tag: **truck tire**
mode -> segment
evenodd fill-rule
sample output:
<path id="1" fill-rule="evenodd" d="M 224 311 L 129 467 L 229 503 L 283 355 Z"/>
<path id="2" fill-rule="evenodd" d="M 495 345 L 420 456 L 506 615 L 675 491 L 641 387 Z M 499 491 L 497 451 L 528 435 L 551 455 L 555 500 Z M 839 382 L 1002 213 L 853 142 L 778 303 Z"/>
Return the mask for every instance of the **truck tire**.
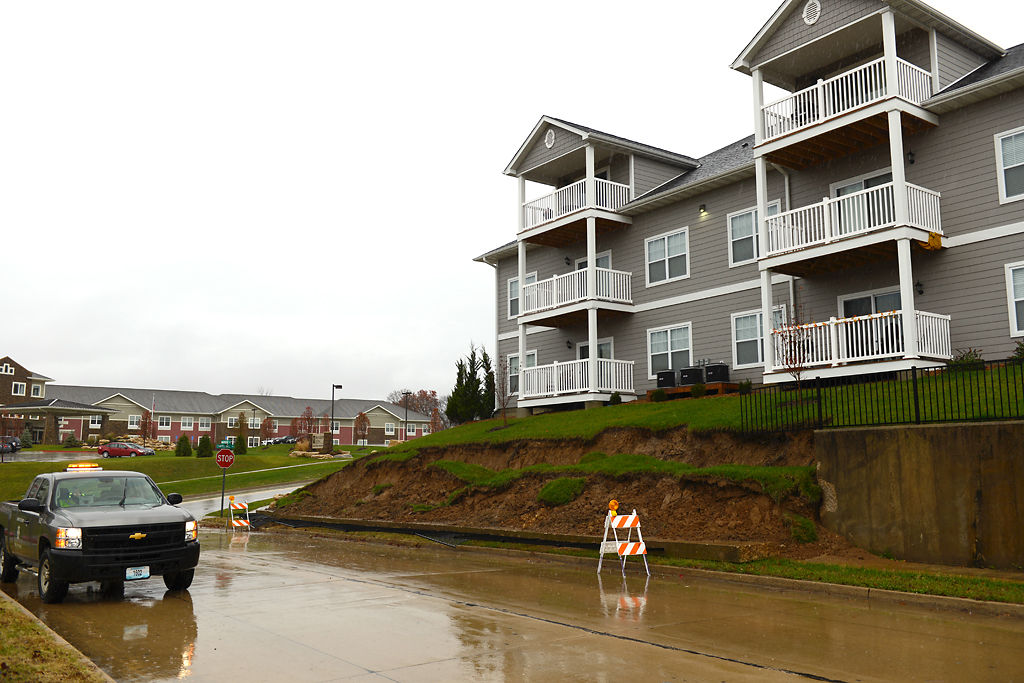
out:
<path id="1" fill-rule="evenodd" d="M 38 588 L 40 597 L 44 603 L 51 604 L 62 602 L 68 591 L 69 586 L 68 582 L 55 580 L 52 575 L 52 570 L 50 558 L 48 550 L 41 550 L 38 571 Z"/>
<path id="2" fill-rule="evenodd" d="M 163 575 L 164 583 L 168 590 L 175 591 L 181 591 L 189 588 L 194 578 L 194 568 L 178 572 L 170 572 Z"/>
<path id="3" fill-rule="evenodd" d="M 8 583 L 16 581 L 19 573 L 16 558 L 8 553 L 3 535 L 2 529 L 0 529 L 0 582 Z"/>

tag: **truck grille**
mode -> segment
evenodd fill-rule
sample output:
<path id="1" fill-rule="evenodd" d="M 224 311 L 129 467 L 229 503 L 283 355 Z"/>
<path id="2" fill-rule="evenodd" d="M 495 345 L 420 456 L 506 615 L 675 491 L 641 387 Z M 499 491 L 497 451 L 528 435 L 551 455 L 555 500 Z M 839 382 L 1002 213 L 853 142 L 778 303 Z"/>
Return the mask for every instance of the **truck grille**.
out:
<path id="1" fill-rule="evenodd" d="M 99 555 L 123 555 L 148 554 L 153 551 L 182 547 L 184 546 L 184 522 L 162 524 L 146 524 L 127 526 L 83 529 L 83 545 L 86 552 Z"/>

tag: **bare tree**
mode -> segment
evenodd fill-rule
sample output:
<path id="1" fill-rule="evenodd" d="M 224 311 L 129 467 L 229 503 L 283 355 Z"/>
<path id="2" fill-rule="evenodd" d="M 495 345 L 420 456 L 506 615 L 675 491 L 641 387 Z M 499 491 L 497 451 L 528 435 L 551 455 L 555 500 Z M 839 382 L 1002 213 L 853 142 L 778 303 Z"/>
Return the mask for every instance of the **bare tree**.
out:
<path id="1" fill-rule="evenodd" d="M 258 395 L 263 396 L 271 396 L 273 393 L 273 389 L 262 385 L 260 385 L 257 390 Z"/>
<path id="2" fill-rule="evenodd" d="M 370 426 L 370 422 L 368 417 L 364 412 L 360 412 L 356 417 L 354 421 L 353 431 L 356 442 L 367 439 Z"/>
<path id="3" fill-rule="evenodd" d="M 273 422 L 270 417 L 266 417 L 260 424 L 260 438 L 261 444 L 271 439 L 273 435 Z"/>
<path id="4" fill-rule="evenodd" d="M 144 409 L 139 422 L 139 428 L 143 438 L 143 446 L 145 446 L 148 439 L 154 437 L 154 428 L 155 426 L 152 413 L 148 410 Z"/>
<path id="5" fill-rule="evenodd" d="M 765 343 L 774 343 L 776 365 L 780 366 L 795 380 L 797 391 L 797 401 L 802 400 L 802 380 L 807 368 L 807 363 L 812 357 L 814 345 L 814 330 L 813 326 L 801 323 L 799 311 L 793 311 L 787 318 L 778 332 L 778 343 L 775 342 L 774 335 L 768 334 Z"/>
<path id="6" fill-rule="evenodd" d="M 507 426 L 507 409 L 511 402 L 512 396 L 510 388 L 509 365 L 507 356 L 498 356 L 497 365 L 495 375 L 495 400 L 498 408 L 500 409 L 503 421 L 503 426 Z"/>

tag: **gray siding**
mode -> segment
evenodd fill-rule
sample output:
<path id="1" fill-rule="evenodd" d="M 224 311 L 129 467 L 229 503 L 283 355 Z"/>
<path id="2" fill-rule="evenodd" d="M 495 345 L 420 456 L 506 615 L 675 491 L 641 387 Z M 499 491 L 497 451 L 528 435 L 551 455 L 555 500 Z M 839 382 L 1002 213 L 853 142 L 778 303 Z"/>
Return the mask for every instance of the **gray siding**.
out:
<path id="1" fill-rule="evenodd" d="M 937 49 L 940 87 L 944 88 L 978 67 L 986 61 L 975 53 L 942 34 L 937 34 Z"/>
<path id="2" fill-rule="evenodd" d="M 544 143 L 544 137 L 548 128 L 543 128 L 540 135 L 535 143 L 529 150 L 520 163 L 518 168 L 514 169 L 517 173 L 521 173 L 584 146 L 584 142 L 580 136 L 557 126 L 548 126 L 555 131 L 555 140 L 553 145 L 549 150 Z"/>
<path id="3" fill-rule="evenodd" d="M 897 56 L 931 73 L 931 61 L 929 32 L 919 29 L 914 29 L 897 36 Z"/>
<path id="4" fill-rule="evenodd" d="M 827 34 L 834 30 L 887 6 L 877 0 L 821 0 L 821 14 L 819 20 L 810 27 L 805 24 L 802 17 L 803 3 L 797 3 L 791 13 L 750 61 L 755 66 L 797 47 Z"/>
<path id="5" fill-rule="evenodd" d="M 683 170 L 676 166 L 661 162 L 636 156 L 634 164 L 635 196 L 639 196 L 681 174 Z M 628 184 L 628 173 L 624 183 Z"/>

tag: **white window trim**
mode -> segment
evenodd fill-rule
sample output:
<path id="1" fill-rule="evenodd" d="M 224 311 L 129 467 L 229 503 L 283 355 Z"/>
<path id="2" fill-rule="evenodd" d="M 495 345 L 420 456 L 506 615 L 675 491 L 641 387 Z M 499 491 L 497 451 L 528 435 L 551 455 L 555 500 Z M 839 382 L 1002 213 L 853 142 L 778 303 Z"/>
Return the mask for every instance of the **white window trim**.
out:
<path id="1" fill-rule="evenodd" d="M 395 435 L 395 423 L 388 422 L 384 424 L 384 434 L 390 436 Z"/>
<path id="2" fill-rule="evenodd" d="M 390 447 L 391 440 L 389 439 L 385 439 L 384 442 L 384 446 L 388 447 L 389 445 Z"/>
<path id="3" fill-rule="evenodd" d="M 12 382 L 11 388 L 11 392 L 12 396 L 26 396 L 27 384 L 24 382 L 16 382 Z M 20 385 L 20 391 L 17 389 Z"/>
<path id="4" fill-rule="evenodd" d="M 102 426 L 102 415 L 90 415 L 89 420 L 89 425 L 90 429 L 100 429 Z"/>
<path id="5" fill-rule="evenodd" d="M 225 439 L 229 444 L 234 445 L 236 442 L 236 437 L 234 436 L 229 436 L 225 437 Z"/>
<path id="6" fill-rule="evenodd" d="M 1015 301 L 1013 293 L 1012 271 L 1018 269 L 1024 269 L 1024 261 L 1005 264 L 1005 274 L 1007 293 L 1007 303 L 1008 321 L 1010 332 L 1010 337 L 1015 338 L 1024 337 L 1024 321 L 1021 321 L 1021 329 L 1015 329 Z"/>
<path id="7" fill-rule="evenodd" d="M 156 437 L 158 442 L 166 443 L 170 443 L 171 439 L 170 435 L 159 435 Z"/>
<path id="8" fill-rule="evenodd" d="M 514 317 L 511 313 L 511 302 L 512 298 L 510 297 L 511 283 L 519 280 L 518 276 L 507 279 L 506 300 L 507 320 L 513 320 L 523 314 L 523 288 L 520 284 L 518 297 L 519 305 L 519 314 Z M 525 274 L 524 279 L 529 280 L 533 278 L 532 282 L 526 284 L 532 284 L 537 282 L 537 271 L 533 271 Z"/>
<path id="9" fill-rule="evenodd" d="M 4 363 L 4 365 L 0 367 L 0 374 L 12 375 L 15 374 L 14 367 L 8 363 Z"/>
<path id="10" fill-rule="evenodd" d="M 272 424 L 272 428 L 274 432 L 277 432 L 279 428 L 279 423 L 277 419 L 272 419 L 271 424 Z"/>
<path id="11" fill-rule="evenodd" d="M 760 357 L 758 362 L 754 363 L 740 364 L 737 359 L 736 346 L 737 342 L 736 335 L 736 328 L 735 323 L 737 318 L 762 313 L 762 309 L 755 309 L 746 311 L 733 313 L 730 318 L 730 322 L 732 345 L 732 369 L 764 368 L 764 344 L 768 342 L 767 338 L 770 335 L 771 325 L 766 327 L 762 319 Z M 786 306 L 783 304 L 772 307 L 773 313 L 777 311 L 782 312 L 784 322 L 786 313 Z"/>
<path id="12" fill-rule="evenodd" d="M 690 349 L 689 347 L 691 366 L 695 358 L 694 347 L 694 338 L 693 334 L 692 321 L 679 323 L 653 328 L 648 328 L 645 333 L 647 350 L 646 359 L 648 370 L 648 380 L 656 380 L 657 376 L 653 372 L 651 368 L 651 333 L 685 327 L 689 329 L 689 333 Z M 671 348 L 669 352 L 671 356 Z"/>
<path id="13" fill-rule="evenodd" d="M 141 423 L 141 415 L 128 415 L 128 429 L 133 429 L 137 430 L 140 429 Z"/>
<path id="14" fill-rule="evenodd" d="M 43 398 L 43 385 L 37 384 L 32 384 L 31 386 L 30 393 L 31 397 L 36 398 Z"/>
<path id="15" fill-rule="evenodd" d="M 603 256 L 607 256 L 609 264 L 607 269 L 612 269 L 612 254 L 611 250 L 606 250 L 606 251 L 595 253 L 595 262 Z M 579 271 L 579 264 L 582 262 L 587 260 L 586 256 L 578 258 L 574 260 L 574 268 Z"/>
<path id="16" fill-rule="evenodd" d="M 406 436 L 412 435 L 414 436 L 416 432 L 416 425 L 412 423 L 406 423 Z"/>
<path id="17" fill-rule="evenodd" d="M 898 284 L 893 286 L 878 288 L 860 292 L 845 294 L 837 296 L 837 318 L 844 318 L 843 309 L 843 303 L 850 299 L 862 298 L 869 296 L 874 297 L 881 294 L 885 294 L 900 293 L 900 288 Z M 801 321 L 801 323 L 806 323 L 812 321 Z"/>
<path id="18" fill-rule="evenodd" d="M 644 259 L 644 275 L 645 287 L 649 288 L 683 280 L 690 278 L 692 270 L 690 256 L 691 254 L 689 240 L 689 227 L 685 226 L 660 234 L 645 239 L 643 255 Z M 674 278 L 668 277 L 664 280 L 653 283 L 649 281 L 650 274 L 648 256 L 648 244 L 659 239 L 666 239 L 666 265 L 668 260 L 667 249 L 667 238 L 680 233 L 684 233 L 685 237 L 686 252 L 686 274 L 682 276 L 678 276 Z"/>
<path id="19" fill-rule="evenodd" d="M 753 235 L 755 248 L 753 258 L 740 261 L 733 261 L 733 251 L 732 246 L 734 241 L 732 236 L 731 223 L 733 217 L 757 211 L 757 206 L 754 206 L 727 214 L 726 219 L 726 225 L 728 248 L 729 267 L 732 268 L 757 262 L 760 257 L 760 246 L 759 221 L 755 219 L 753 227 Z M 774 215 L 781 213 L 781 201 L 777 199 L 768 203 L 766 208 L 770 209 L 774 206 L 776 210 Z"/>
<path id="20" fill-rule="evenodd" d="M 360 446 L 364 446 L 368 445 L 367 440 L 368 439 L 357 439 L 357 441 L 355 445 Z"/>
<path id="21" fill-rule="evenodd" d="M 830 184 L 829 189 L 829 198 L 836 198 L 836 191 L 837 189 L 856 182 L 860 182 L 881 175 L 892 172 L 892 167 L 889 166 L 855 176 L 839 181 Z"/>
<path id="22" fill-rule="evenodd" d="M 170 430 L 172 422 L 171 416 L 158 416 L 157 421 L 157 426 L 158 430 Z M 166 418 L 166 426 L 162 423 Z"/>
<path id="23" fill-rule="evenodd" d="M 199 422 L 198 431 L 210 431 L 212 426 L 212 418 L 204 418 L 199 418 Z M 206 423 L 204 427 L 204 419 Z"/>
<path id="24" fill-rule="evenodd" d="M 1024 126 L 1018 128 L 1000 133 L 994 134 L 994 141 L 996 160 L 996 165 L 999 200 L 1000 205 L 1024 200 L 1024 193 L 1007 198 L 1005 184 L 1005 169 L 1003 163 L 1001 139 L 1013 135 L 1024 133 Z"/>
<path id="25" fill-rule="evenodd" d="M 510 387 L 511 381 L 511 374 L 510 370 L 511 364 L 510 359 L 514 358 L 518 359 L 520 354 L 516 353 L 511 353 L 506 355 L 506 361 L 509 369 L 506 370 L 507 377 L 506 378 L 507 386 Z M 536 367 L 538 359 L 537 350 L 527 350 L 524 354 L 528 357 L 532 354 L 534 357 L 534 366 L 525 366 L 528 367 Z M 518 396 L 519 394 L 518 390 L 509 392 L 509 396 Z M 520 364 L 520 370 L 520 374 L 523 366 Z"/>
<path id="26" fill-rule="evenodd" d="M 194 417 L 181 417 L 181 430 L 192 430 L 194 427 Z"/>
<path id="27" fill-rule="evenodd" d="M 607 337 L 597 339 L 597 344 L 609 343 L 611 347 L 611 359 L 615 359 L 614 337 Z M 576 360 L 582 360 L 581 355 L 581 346 L 589 345 L 589 341 L 585 340 L 575 344 L 576 348 Z"/>
<path id="28" fill-rule="evenodd" d="M 256 436 L 247 436 L 247 448 L 256 448 L 260 446 L 260 438 L 257 434 Z"/>

